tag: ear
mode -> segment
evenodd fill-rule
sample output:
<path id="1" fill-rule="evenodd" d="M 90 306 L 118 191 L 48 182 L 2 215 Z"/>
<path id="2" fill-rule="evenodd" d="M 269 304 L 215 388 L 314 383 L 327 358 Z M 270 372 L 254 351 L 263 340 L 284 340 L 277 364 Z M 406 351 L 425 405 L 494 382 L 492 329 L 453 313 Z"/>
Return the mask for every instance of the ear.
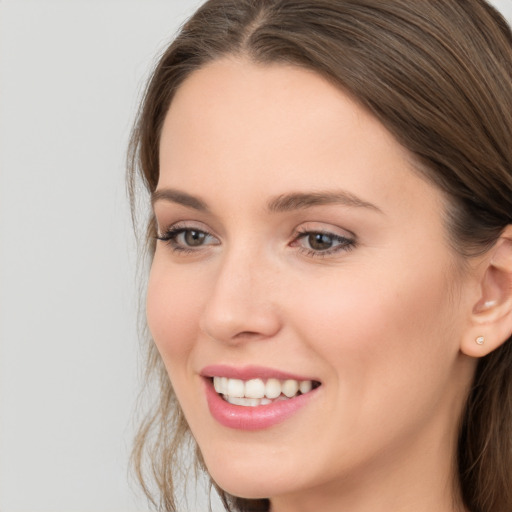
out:
<path id="1" fill-rule="evenodd" d="M 480 282 L 480 296 L 474 305 L 471 317 L 471 324 L 464 336 L 461 343 L 461 351 L 468 356 L 477 357 L 483 357 L 502 345 L 512 335 L 512 225 L 508 225 L 492 249 L 487 252 L 483 260 L 483 271 L 478 273 L 481 277 Z"/>

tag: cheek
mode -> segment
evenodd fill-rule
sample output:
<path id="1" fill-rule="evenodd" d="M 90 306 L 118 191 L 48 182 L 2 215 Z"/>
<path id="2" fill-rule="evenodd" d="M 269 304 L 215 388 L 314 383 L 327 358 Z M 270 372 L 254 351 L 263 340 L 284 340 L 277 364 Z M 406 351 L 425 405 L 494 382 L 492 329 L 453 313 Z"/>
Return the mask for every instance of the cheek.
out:
<path id="1" fill-rule="evenodd" d="M 203 294 L 196 288 L 198 283 L 193 281 L 189 273 L 180 272 L 168 267 L 157 253 L 152 265 L 148 285 L 146 308 L 148 326 L 154 341 L 167 367 L 171 370 L 170 365 L 175 366 L 181 361 L 192 348 L 197 335 L 201 305 L 199 299 Z"/>
<path id="2" fill-rule="evenodd" d="M 395 381 L 398 388 L 405 381 L 410 385 L 420 384 L 423 377 L 430 378 L 436 373 L 443 371 L 449 372 L 449 366 L 457 354 L 457 338 L 453 328 L 453 306 L 450 302 L 446 281 L 438 266 L 430 274 L 413 272 L 409 276 L 404 272 L 392 272 L 383 260 L 380 268 L 368 269 L 363 273 L 357 271 L 340 273 L 339 279 L 325 279 L 321 286 L 306 286 L 295 293 L 294 306 L 295 330 L 300 331 L 312 350 L 330 362 L 341 382 L 358 380 L 358 393 L 376 385 L 392 385 Z"/>
<path id="3" fill-rule="evenodd" d="M 437 414 L 441 403 L 444 410 L 456 410 L 459 394 L 449 392 L 454 363 L 458 353 L 449 321 L 453 306 L 447 298 L 446 281 L 439 273 L 412 276 L 392 274 L 399 277 L 392 280 L 378 271 L 361 273 L 349 272 L 338 280 L 328 279 L 319 288 L 305 285 L 293 295 L 295 330 L 308 347 L 312 360 L 320 359 L 328 364 L 326 371 L 332 422 L 321 427 L 326 439 L 346 439 L 346 443 L 339 445 L 339 460 L 348 455 L 349 446 L 359 446 L 362 459 L 383 444 L 397 443 L 409 434 L 415 432 Z M 326 457 L 334 445 L 326 448 Z"/>

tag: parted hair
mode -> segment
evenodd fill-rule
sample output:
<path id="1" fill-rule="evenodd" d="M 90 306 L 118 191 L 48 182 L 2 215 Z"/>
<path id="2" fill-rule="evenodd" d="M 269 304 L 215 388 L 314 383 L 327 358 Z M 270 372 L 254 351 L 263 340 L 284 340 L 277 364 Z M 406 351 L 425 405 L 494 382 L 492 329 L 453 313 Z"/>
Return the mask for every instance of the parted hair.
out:
<path id="1" fill-rule="evenodd" d="M 414 157 L 419 171 L 447 195 L 445 216 L 449 240 L 464 260 L 490 249 L 512 219 L 512 32 L 500 13 L 483 0 L 209 0 L 186 22 L 159 60 L 148 83 L 133 131 L 129 151 L 128 181 L 133 209 L 140 181 L 149 192 L 156 190 L 159 174 L 159 142 L 163 122 L 175 92 L 192 72 L 223 56 L 242 56 L 256 63 L 284 63 L 314 70 L 348 93 L 378 119 Z M 472 512 L 512 512 L 512 339 L 479 361 L 460 423 L 457 453 L 453 454 L 457 485 L 461 490 L 465 506 Z M 175 482 L 181 468 L 180 449 L 190 438 L 190 432 L 154 343 L 148 340 L 147 377 L 156 381 L 160 393 L 151 410 L 145 415 L 136 438 L 132 458 L 137 475 L 153 504 L 161 511 L 176 511 Z M 235 512 L 269 510 L 269 501 L 240 499 L 217 489 L 227 510 Z M 155 220 L 150 213 L 145 246 L 150 259 L 154 253 Z M 198 467 L 205 469 L 197 446 L 195 450 Z"/>

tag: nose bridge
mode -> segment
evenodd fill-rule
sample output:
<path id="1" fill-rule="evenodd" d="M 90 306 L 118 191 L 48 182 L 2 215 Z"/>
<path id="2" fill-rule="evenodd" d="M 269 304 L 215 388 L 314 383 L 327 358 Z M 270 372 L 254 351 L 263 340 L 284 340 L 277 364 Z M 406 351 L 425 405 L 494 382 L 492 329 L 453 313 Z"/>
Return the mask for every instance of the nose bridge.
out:
<path id="1" fill-rule="evenodd" d="M 220 257 L 211 288 L 211 293 L 204 308 L 201 328 L 208 336 L 219 341 L 233 342 L 248 338 L 266 338 L 271 336 L 279 330 L 279 320 L 277 306 L 273 300 L 273 287 L 270 279 L 271 269 L 261 250 L 256 250 L 252 244 L 248 243 L 225 251 Z"/>

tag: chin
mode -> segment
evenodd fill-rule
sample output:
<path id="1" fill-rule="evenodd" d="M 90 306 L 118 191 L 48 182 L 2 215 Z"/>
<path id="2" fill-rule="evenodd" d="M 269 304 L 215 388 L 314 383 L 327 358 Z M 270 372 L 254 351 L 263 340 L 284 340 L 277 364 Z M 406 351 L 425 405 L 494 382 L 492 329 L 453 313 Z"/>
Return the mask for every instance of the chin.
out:
<path id="1" fill-rule="evenodd" d="M 263 472 L 257 465 L 245 464 L 243 469 L 237 464 L 232 465 L 226 463 L 225 459 L 213 464 L 206 464 L 209 473 L 214 482 L 224 491 L 231 495 L 241 498 L 248 499 L 262 499 L 288 493 L 293 490 L 289 484 L 283 477 L 284 472 L 278 471 L 270 471 Z"/>
<path id="2" fill-rule="evenodd" d="M 275 492 L 272 488 L 258 482 L 240 482 L 236 483 L 232 481 L 226 482 L 226 486 L 221 483 L 214 480 L 221 489 L 231 495 L 240 498 L 251 500 L 267 499 L 282 494 L 279 492 Z"/>

